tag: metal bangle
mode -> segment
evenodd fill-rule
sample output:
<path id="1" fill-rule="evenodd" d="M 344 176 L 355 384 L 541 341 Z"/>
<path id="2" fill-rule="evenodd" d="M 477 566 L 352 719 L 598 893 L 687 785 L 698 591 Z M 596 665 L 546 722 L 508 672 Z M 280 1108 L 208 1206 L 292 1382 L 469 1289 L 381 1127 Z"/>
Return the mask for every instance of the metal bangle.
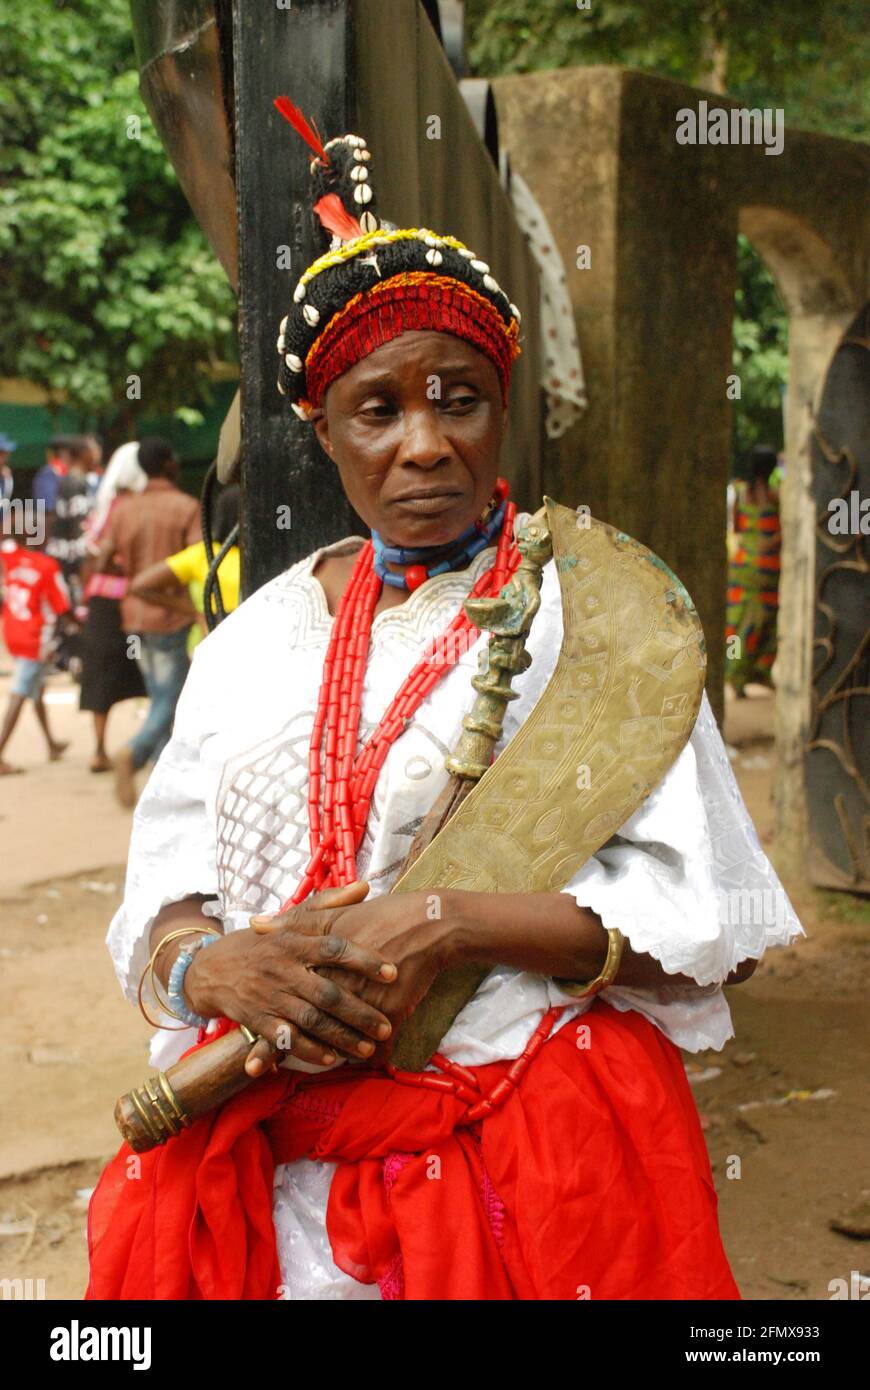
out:
<path id="1" fill-rule="evenodd" d="M 607 954 L 601 972 L 592 981 L 586 982 L 573 981 L 554 977 L 554 983 L 565 993 L 577 998 L 589 997 L 597 994 L 612 983 L 618 972 L 624 948 L 624 937 L 617 928 L 605 928 L 608 936 L 608 945 Z"/>
<path id="2" fill-rule="evenodd" d="M 146 1010 L 143 1000 L 143 992 L 146 975 L 149 977 L 152 995 L 156 1002 L 166 1013 L 174 1015 L 174 1011 L 168 1007 L 157 988 L 157 981 L 155 975 L 155 967 L 160 951 L 171 941 L 190 934 L 221 935 L 212 928 L 190 926 L 172 932 L 163 937 L 153 952 L 141 976 L 137 992 L 137 999 L 140 1012 L 150 1026 L 166 1031 L 180 1031 L 190 1026 L 184 1023 L 174 1025 L 162 1023 L 152 1018 Z"/>

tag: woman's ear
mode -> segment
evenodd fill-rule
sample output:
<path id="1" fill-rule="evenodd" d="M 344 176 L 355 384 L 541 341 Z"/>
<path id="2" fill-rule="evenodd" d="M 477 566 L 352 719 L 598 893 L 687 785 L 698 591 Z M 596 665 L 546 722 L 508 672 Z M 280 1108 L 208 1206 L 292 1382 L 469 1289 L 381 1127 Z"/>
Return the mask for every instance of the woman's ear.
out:
<path id="1" fill-rule="evenodd" d="M 334 454 L 327 420 L 325 412 L 321 412 L 312 422 L 319 444 L 327 455 L 334 461 Z"/>

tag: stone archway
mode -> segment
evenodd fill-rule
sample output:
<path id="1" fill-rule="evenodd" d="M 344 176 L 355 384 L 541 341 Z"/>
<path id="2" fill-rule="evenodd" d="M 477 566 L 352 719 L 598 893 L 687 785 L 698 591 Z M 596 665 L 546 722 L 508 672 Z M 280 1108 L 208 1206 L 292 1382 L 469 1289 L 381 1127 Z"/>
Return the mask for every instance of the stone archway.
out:
<path id="1" fill-rule="evenodd" d="M 775 206 L 752 204 L 739 209 L 738 225 L 770 269 L 787 312 L 789 323 L 789 375 L 785 422 L 786 471 L 780 503 L 783 538 L 776 700 L 777 769 L 774 786 L 780 847 L 792 860 L 800 856 L 808 834 L 803 776 L 805 739 L 810 720 L 815 562 L 816 509 L 813 498 L 812 429 L 829 363 L 854 312 L 854 292 L 832 247 L 804 218 Z"/>

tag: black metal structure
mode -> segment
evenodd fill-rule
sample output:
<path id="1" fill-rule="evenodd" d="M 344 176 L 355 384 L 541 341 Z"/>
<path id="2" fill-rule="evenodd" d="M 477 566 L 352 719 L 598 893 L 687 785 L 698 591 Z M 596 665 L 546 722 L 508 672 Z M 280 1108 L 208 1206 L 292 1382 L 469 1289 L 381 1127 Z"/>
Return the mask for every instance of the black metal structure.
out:
<path id="1" fill-rule="evenodd" d="M 324 456 L 310 427 L 291 413 L 276 390 L 278 325 L 288 306 L 294 282 L 321 249 L 308 199 L 310 153 L 273 108 L 274 96 L 289 92 L 302 111 L 314 113 L 323 132 L 342 132 L 355 126 L 353 33 L 347 0 L 323 0 L 286 10 L 233 0 L 233 44 L 235 64 L 236 182 L 238 204 L 243 456 L 241 526 L 244 593 L 250 593 L 291 561 L 358 528 L 331 463 Z M 279 508 L 291 507 L 289 529 L 278 528 Z M 279 269 L 279 260 L 289 246 L 290 267 Z M 294 52 L 304 55 L 304 62 L 293 61 Z"/>
<path id="2" fill-rule="evenodd" d="M 237 288 L 237 235 L 234 175 L 233 60 L 229 0 L 130 0 L 133 33 L 143 99 L 195 214 L 233 287 Z"/>

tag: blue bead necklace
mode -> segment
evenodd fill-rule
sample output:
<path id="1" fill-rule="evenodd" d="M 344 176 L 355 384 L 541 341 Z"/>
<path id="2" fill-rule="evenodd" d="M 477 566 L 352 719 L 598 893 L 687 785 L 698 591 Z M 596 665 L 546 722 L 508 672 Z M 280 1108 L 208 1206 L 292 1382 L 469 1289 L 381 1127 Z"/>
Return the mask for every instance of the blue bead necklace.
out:
<path id="1" fill-rule="evenodd" d="M 392 587 L 413 590 L 434 576 L 462 568 L 488 545 L 503 523 L 507 499 L 502 495 L 485 522 L 475 522 L 457 538 L 440 546 L 424 548 L 411 548 L 387 546 L 377 532 L 372 531 L 372 542 L 374 550 L 374 569 L 384 583 Z M 406 566 L 406 574 L 400 574 L 388 569 L 389 564 Z"/>

